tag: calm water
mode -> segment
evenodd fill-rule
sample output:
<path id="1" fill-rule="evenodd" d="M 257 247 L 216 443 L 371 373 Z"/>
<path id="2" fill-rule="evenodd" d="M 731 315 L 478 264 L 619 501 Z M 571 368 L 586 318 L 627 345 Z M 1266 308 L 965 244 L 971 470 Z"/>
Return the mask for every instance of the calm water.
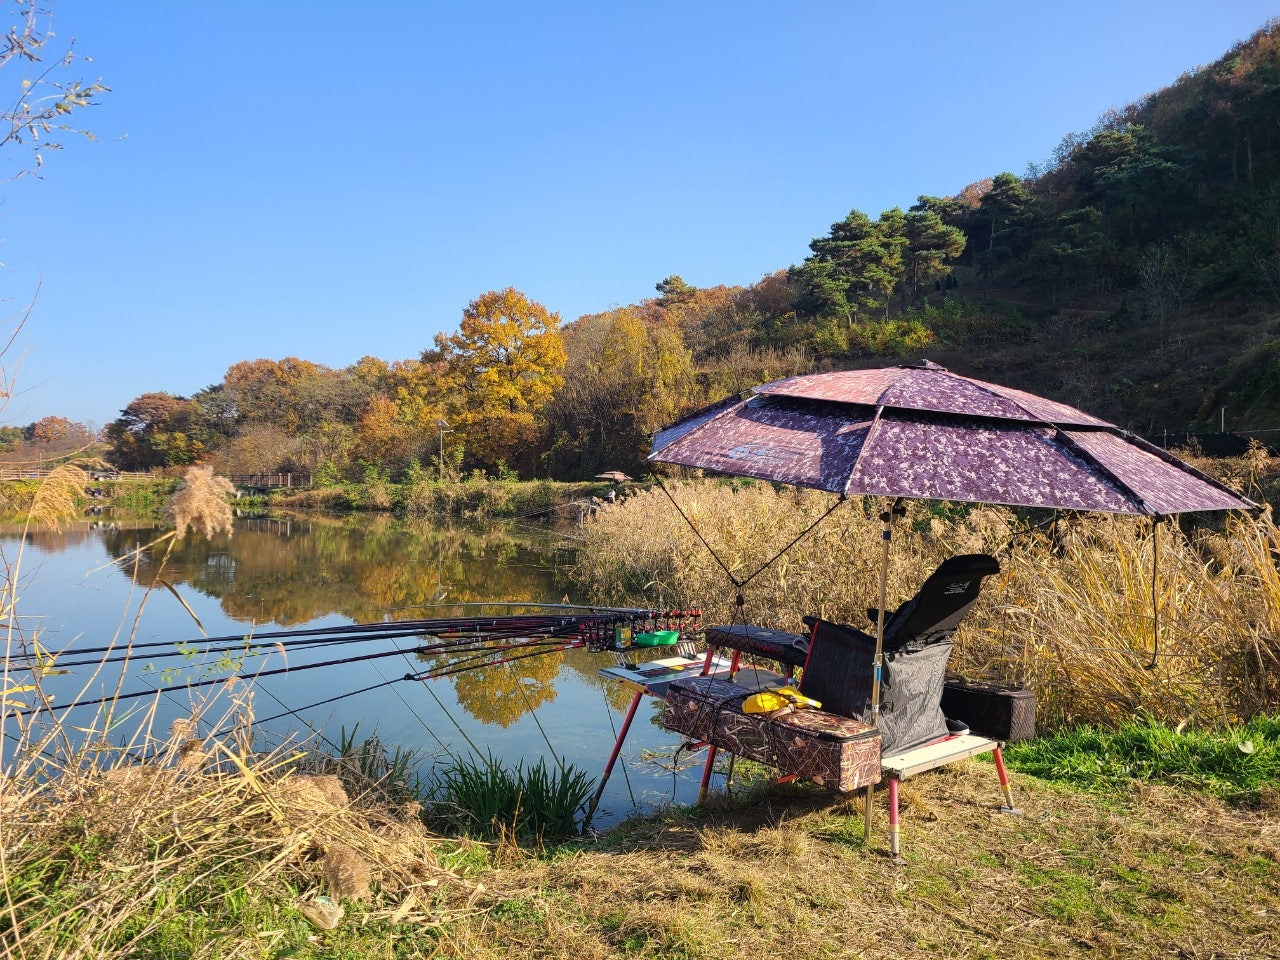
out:
<path id="1" fill-rule="evenodd" d="M 402 619 L 506 613 L 505 609 L 472 606 L 493 601 L 557 603 L 576 600 L 562 575 L 573 554 L 548 531 L 525 527 L 438 527 L 400 523 L 381 516 L 348 520 L 238 520 L 233 537 L 181 544 L 165 557 L 163 548 L 147 548 L 159 529 L 80 525 L 60 533 L 0 534 L 0 554 L 20 571 L 18 608 L 23 632 L 73 664 L 78 652 L 133 638 L 142 647 L 122 678 L 124 692 L 163 689 L 158 712 L 167 719 L 181 715 L 192 696 L 211 697 L 220 686 L 188 691 L 185 684 L 227 676 L 227 664 L 198 652 L 205 638 Z M 296 672 L 256 680 L 253 707 L 267 737 L 278 741 L 314 730 L 334 744 L 343 730 L 415 751 L 425 772 L 441 757 L 492 753 L 507 760 L 564 759 L 596 778 L 602 771 L 631 695 L 596 672 L 614 657 L 581 650 L 560 651 L 427 682 L 387 682 L 427 666 L 409 654 L 300 671 L 305 664 L 410 647 L 417 641 L 406 637 L 286 654 L 272 649 L 246 663 L 246 672 L 289 667 Z M 680 739 L 656 726 L 656 701 L 644 702 L 597 814 L 597 826 L 667 802 L 691 803 L 697 795 L 697 770 L 672 775 L 668 766 Z M 58 702 L 109 696 L 121 674 L 84 665 L 46 681 Z M 184 640 L 192 652 L 187 657 L 157 657 Z M 153 698 L 132 701 L 138 711 Z M 377 684 L 377 690 L 346 696 Z"/>

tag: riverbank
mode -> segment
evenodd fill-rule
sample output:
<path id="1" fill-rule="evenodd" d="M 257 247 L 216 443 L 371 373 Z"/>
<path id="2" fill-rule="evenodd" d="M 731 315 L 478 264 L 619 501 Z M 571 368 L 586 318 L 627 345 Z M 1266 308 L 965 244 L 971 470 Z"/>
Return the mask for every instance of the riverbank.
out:
<path id="1" fill-rule="evenodd" d="M 1099 775 L 1071 788 L 1024 772 L 1044 752 L 1012 747 L 1009 755 L 1020 816 L 1001 815 L 994 767 L 970 760 L 903 783 L 903 864 L 888 858 L 885 799 L 876 804 L 872 845 L 863 846 L 862 802 L 793 784 L 747 783 L 736 798 L 631 821 L 604 835 L 544 848 L 443 838 L 424 830 L 415 803 L 345 766 L 304 754 L 253 756 L 226 742 L 191 740 L 179 731 L 155 764 L 78 771 L 36 788 L 9 782 L 3 795 L 3 869 L 9 908 L 0 914 L 0 942 L 13 958 L 362 958 L 740 958 L 745 956 L 1082 958 L 1089 957 L 1271 957 L 1280 934 L 1280 810 L 1273 785 L 1234 805 L 1214 796 L 1194 764 L 1145 781 Z M 1251 733 L 1251 752 L 1276 767 L 1280 721 Z M 1204 741 L 1165 730 L 1160 743 L 1195 747 Z"/>
<path id="2" fill-rule="evenodd" d="M 756 955 L 904 957 L 1266 956 L 1280 935 L 1280 846 L 1276 772 L 1280 724 L 1258 710 L 1275 692 L 1271 625 L 1274 535 L 1255 525 L 1254 536 L 1166 542 L 1160 557 L 1179 574 L 1158 672 L 1145 670 L 1145 648 L 1116 652 L 1112 643 L 1139 644 L 1149 633 L 1117 625 L 1138 620 L 1151 545 L 1137 529 L 1090 521 L 1012 557 L 957 652 L 964 664 L 1041 667 L 1036 688 L 1057 736 L 1008 749 L 1020 817 L 1005 816 L 991 764 L 970 760 L 907 780 L 902 789 L 904 865 L 887 858 L 887 805 L 877 799 L 871 847 L 864 846 L 861 800 L 756 779 L 740 764 L 737 799 L 663 811 L 598 835 L 545 847 L 503 831 L 495 844 L 429 832 L 417 799 L 367 765 L 345 765 L 302 748 L 255 754 L 250 718 L 222 736 L 200 736 L 186 723 L 155 735 L 145 723 L 129 746 L 95 744 L 92 757 L 69 752 L 71 739 L 11 716 L 3 733 L 29 736 L 28 768 L 7 768 L 0 795 L 0 867 L 7 898 L 0 912 L 0 944 L 12 958 L 418 957 L 733 958 Z M 581 577 L 631 597 L 701 595 L 711 616 L 733 616 L 735 603 L 678 516 L 652 494 L 639 494 L 588 522 Z M 816 610 L 849 620 L 858 614 L 877 541 L 875 519 L 849 505 L 802 550 L 773 564 L 742 608 L 753 617 Z M 707 485 L 671 490 L 736 570 L 749 573 L 819 509 L 807 494 L 761 485 Z M 909 514 L 891 583 L 900 592 L 944 554 L 1002 546 L 1014 531 L 998 512 Z M 1113 718 L 1161 711 L 1171 719 L 1141 724 L 1146 746 L 1136 753 L 1115 748 L 1127 729 Z M 1107 722 L 1098 734 L 1070 741 L 1086 708 Z M 1115 606 L 1077 589 L 1082 582 L 1104 586 Z M 1235 631 L 1248 640 L 1244 652 L 1223 642 Z M 200 729 L 227 729 L 226 718 L 210 718 Z M 1252 703 L 1253 727 L 1234 724 Z M 1197 707 L 1204 721 L 1188 723 L 1187 706 Z"/>
<path id="3" fill-rule="evenodd" d="M 430 517 L 474 520 L 493 519 L 542 519 L 577 524 L 590 515 L 594 508 L 643 488 L 638 484 L 616 485 L 607 481 L 565 482 L 544 480 L 524 481 L 476 477 L 460 480 L 418 480 L 396 483 L 373 480 L 360 484 L 340 484 L 302 489 L 283 489 L 266 493 L 244 493 L 235 499 L 240 510 L 332 512 L 386 512 L 408 517 Z M 158 512 L 181 481 L 157 476 L 155 480 L 100 481 L 81 499 L 80 510 L 94 516 L 105 516 L 110 510 L 135 516 Z M 20 511 L 39 487 L 38 480 L 10 485 Z"/>

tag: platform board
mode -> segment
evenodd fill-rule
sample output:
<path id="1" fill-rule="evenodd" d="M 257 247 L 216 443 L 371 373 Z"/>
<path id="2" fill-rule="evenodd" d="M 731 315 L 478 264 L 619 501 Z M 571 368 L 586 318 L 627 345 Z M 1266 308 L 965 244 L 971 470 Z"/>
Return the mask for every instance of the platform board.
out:
<path id="1" fill-rule="evenodd" d="M 999 741 L 970 734 L 965 734 L 881 758 L 882 773 L 886 778 L 899 780 L 966 758 L 993 751 L 1000 746 Z"/>

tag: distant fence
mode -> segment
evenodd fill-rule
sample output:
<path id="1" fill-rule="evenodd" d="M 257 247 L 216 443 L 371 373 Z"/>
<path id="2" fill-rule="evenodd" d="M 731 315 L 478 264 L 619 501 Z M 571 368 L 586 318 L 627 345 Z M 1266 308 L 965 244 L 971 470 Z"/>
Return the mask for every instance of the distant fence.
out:
<path id="1" fill-rule="evenodd" d="M 0 464 L 0 482 L 24 479 L 42 479 L 48 476 L 53 468 L 44 467 L 40 468 L 25 467 L 20 465 L 8 465 Z M 86 470 L 92 481 L 115 480 L 131 481 L 155 479 L 155 475 L 150 472 L 129 472 L 109 470 Z"/>
<path id="2" fill-rule="evenodd" d="M 259 474 L 233 474 L 228 477 L 234 485 L 247 490 L 258 491 L 266 491 L 288 489 L 305 489 L 311 487 L 312 477 L 308 474 L 282 473 L 275 473 L 269 474 L 261 473 Z"/>

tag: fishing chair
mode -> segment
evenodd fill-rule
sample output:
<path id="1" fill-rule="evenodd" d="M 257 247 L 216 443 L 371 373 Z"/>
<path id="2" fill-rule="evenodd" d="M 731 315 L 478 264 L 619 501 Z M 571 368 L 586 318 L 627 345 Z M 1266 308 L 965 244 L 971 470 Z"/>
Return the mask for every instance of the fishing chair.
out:
<path id="1" fill-rule="evenodd" d="M 954 632 L 978 598 L 983 578 L 999 572 L 999 563 L 987 554 L 970 554 L 949 558 L 922 584 L 915 596 L 895 611 L 885 613 L 878 726 L 884 755 L 892 755 L 964 731 L 963 725 L 950 724 L 942 712 L 941 701 Z M 813 617 L 803 618 L 810 631 L 807 656 L 799 686 L 800 692 L 821 702 L 822 710 L 872 723 L 872 708 L 876 638 L 865 631 Z M 872 609 L 867 614 L 875 622 L 879 611 Z"/>

